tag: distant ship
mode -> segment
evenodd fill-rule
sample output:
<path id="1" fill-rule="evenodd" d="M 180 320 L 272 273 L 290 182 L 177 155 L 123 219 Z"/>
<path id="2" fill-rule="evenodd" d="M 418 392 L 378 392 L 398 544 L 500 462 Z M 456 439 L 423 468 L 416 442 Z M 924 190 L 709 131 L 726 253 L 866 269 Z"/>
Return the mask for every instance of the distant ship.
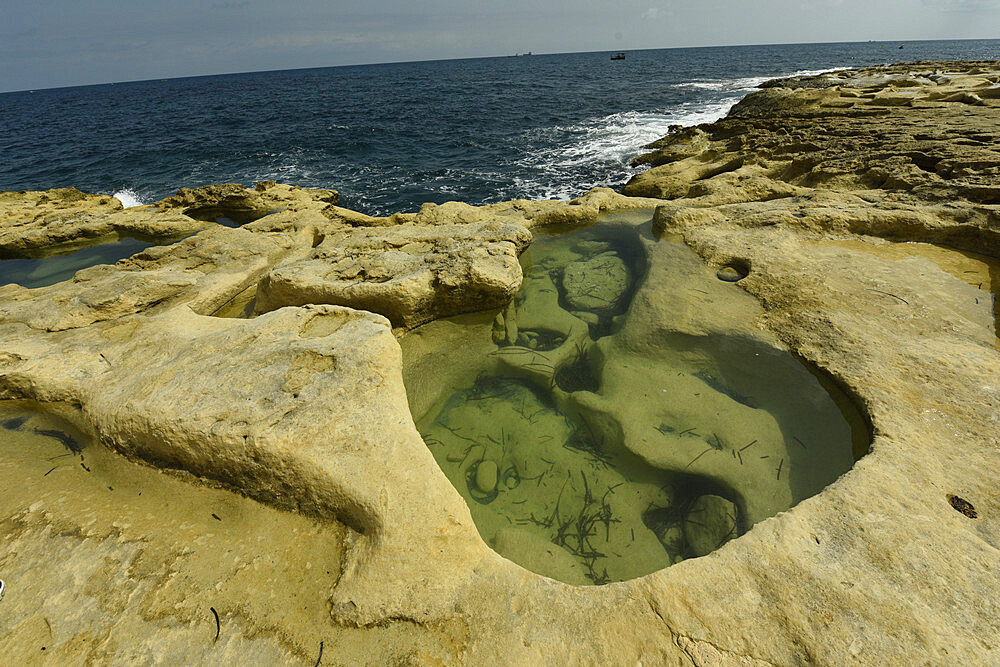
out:
<path id="1" fill-rule="evenodd" d="M 514 56 L 515 57 L 529 56 L 533 55 L 531 51 L 524 53 L 515 53 Z"/>
<path id="2" fill-rule="evenodd" d="M 627 55 L 623 52 L 619 52 L 611 55 L 611 60 L 625 60 Z"/>

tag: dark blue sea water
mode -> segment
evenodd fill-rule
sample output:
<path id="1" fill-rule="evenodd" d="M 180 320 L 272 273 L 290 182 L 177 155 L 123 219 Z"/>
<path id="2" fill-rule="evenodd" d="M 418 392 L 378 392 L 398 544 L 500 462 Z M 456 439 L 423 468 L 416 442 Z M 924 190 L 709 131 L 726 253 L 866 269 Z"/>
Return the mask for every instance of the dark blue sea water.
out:
<path id="1" fill-rule="evenodd" d="M 899 43 L 856 43 L 702 48 L 628 51 L 626 60 L 612 62 L 606 52 L 407 63 L 236 74 L 20 92 L 0 95 L 0 189 L 43 189 L 66 186 L 119 196 L 128 203 L 148 203 L 173 193 L 178 187 L 223 182 L 253 183 L 264 179 L 340 190 L 343 205 L 375 215 L 418 208 L 421 203 L 454 200 L 483 203 L 513 198 L 572 198 L 597 185 L 621 185 L 632 173 L 627 162 L 671 125 L 713 121 L 764 79 L 800 72 L 920 59 L 1000 59 L 1000 40 Z"/>

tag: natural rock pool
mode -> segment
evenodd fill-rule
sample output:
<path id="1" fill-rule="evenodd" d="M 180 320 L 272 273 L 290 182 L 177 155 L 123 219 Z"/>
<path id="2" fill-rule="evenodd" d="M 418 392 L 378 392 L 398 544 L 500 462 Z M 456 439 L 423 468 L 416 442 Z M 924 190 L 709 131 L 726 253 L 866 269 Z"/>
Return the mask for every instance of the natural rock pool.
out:
<path id="1" fill-rule="evenodd" d="M 763 311 L 756 300 L 703 264 L 679 239 L 653 238 L 649 211 L 607 216 L 594 226 L 548 235 L 539 232 L 521 260 L 525 280 L 513 303 L 503 312 L 462 316 L 425 325 L 403 337 L 404 373 L 412 412 L 420 432 L 445 474 L 466 500 L 482 537 L 500 554 L 537 573 L 575 584 L 597 584 L 639 577 L 687 558 L 705 555 L 769 517 L 822 490 L 867 451 L 869 430 L 863 417 L 829 379 L 805 365 L 753 322 Z"/>
<path id="2" fill-rule="evenodd" d="M 131 256 L 153 245 L 153 241 L 126 237 L 97 245 L 69 250 L 64 254 L 54 254 L 45 257 L 17 259 L 0 259 L 0 285 L 14 283 L 30 288 L 49 286 L 72 278 L 78 270 L 101 264 L 112 264 L 120 260 Z"/>

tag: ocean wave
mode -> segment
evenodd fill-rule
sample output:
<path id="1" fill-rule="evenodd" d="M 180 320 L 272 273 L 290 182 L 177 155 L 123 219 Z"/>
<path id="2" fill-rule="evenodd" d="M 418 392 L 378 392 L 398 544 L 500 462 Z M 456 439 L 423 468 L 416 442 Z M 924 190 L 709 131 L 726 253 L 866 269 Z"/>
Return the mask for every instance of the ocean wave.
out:
<path id="1" fill-rule="evenodd" d="M 572 167 L 595 162 L 623 162 L 630 159 L 645 145 L 667 134 L 670 127 L 675 125 L 688 126 L 714 121 L 725 116 L 740 98 L 734 96 L 710 102 L 689 102 L 661 112 L 649 112 L 629 111 L 617 113 L 568 127 L 550 128 L 565 134 L 570 141 L 563 145 L 545 150 L 541 154 L 529 155 L 530 159 L 543 158 L 543 162 L 549 162 L 564 167 Z"/>
<path id="2" fill-rule="evenodd" d="M 523 175 L 514 178 L 514 188 L 521 197 L 568 200 L 593 187 L 619 185 L 637 172 L 629 163 L 647 144 L 666 135 L 673 125 L 690 126 L 714 121 L 724 117 L 742 96 L 734 95 L 715 100 L 686 102 L 658 112 L 626 111 L 568 126 L 558 126 L 544 129 L 548 142 L 556 145 L 537 150 L 530 150 L 517 162 Z M 533 137 L 533 144 L 540 137 Z"/>
<path id="3" fill-rule="evenodd" d="M 116 191 L 112 196 L 120 201 L 125 208 L 140 206 L 142 206 L 146 204 L 134 190 L 127 188 Z"/>
<path id="4" fill-rule="evenodd" d="M 694 81 L 674 84 L 674 88 L 707 90 L 711 91 L 728 92 L 754 89 L 764 82 L 775 79 L 797 76 L 815 76 L 820 74 L 842 70 L 847 68 L 839 67 L 815 70 L 800 70 L 788 73 L 762 76 L 712 80 Z"/>

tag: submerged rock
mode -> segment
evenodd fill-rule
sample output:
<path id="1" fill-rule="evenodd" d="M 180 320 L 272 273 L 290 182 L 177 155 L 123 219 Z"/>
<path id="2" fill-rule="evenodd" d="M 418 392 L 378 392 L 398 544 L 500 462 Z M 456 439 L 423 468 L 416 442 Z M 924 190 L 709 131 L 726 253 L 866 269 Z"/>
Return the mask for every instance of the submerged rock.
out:
<path id="1" fill-rule="evenodd" d="M 684 520 L 684 536 L 691 552 L 697 556 L 707 555 L 738 535 L 738 512 L 735 504 L 717 495 L 702 495 L 692 504 Z"/>
<path id="2" fill-rule="evenodd" d="M 522 565 L 532 571 L 569 584 L 584 585 L 592 583 L 587 577 L 585 568 L 573 555 L 563 548 L 530 531 L 514 527 L 500 529 L 489 543 L 493 549 L 501 555 Z"/>
<path id="3" fill-rule="evenodd" d="M 475 474 L 475 483 L 477 487 L 482 493 L 487 494 L 491 493 L 496 489 L 499 471 L 496 462 L 490 459 L 485 459 L 478 464 Z"/>
<path id="4" fill-rule="evenodd" d="M 629 268 L 616 252 L 605 252 L 591 259 L 573 262 L 565 266 L 561 282 L 567 304 L 575 310 L 594 311 L 613 311 L 619 306 L 630 285 L 631 279 Z"/>

